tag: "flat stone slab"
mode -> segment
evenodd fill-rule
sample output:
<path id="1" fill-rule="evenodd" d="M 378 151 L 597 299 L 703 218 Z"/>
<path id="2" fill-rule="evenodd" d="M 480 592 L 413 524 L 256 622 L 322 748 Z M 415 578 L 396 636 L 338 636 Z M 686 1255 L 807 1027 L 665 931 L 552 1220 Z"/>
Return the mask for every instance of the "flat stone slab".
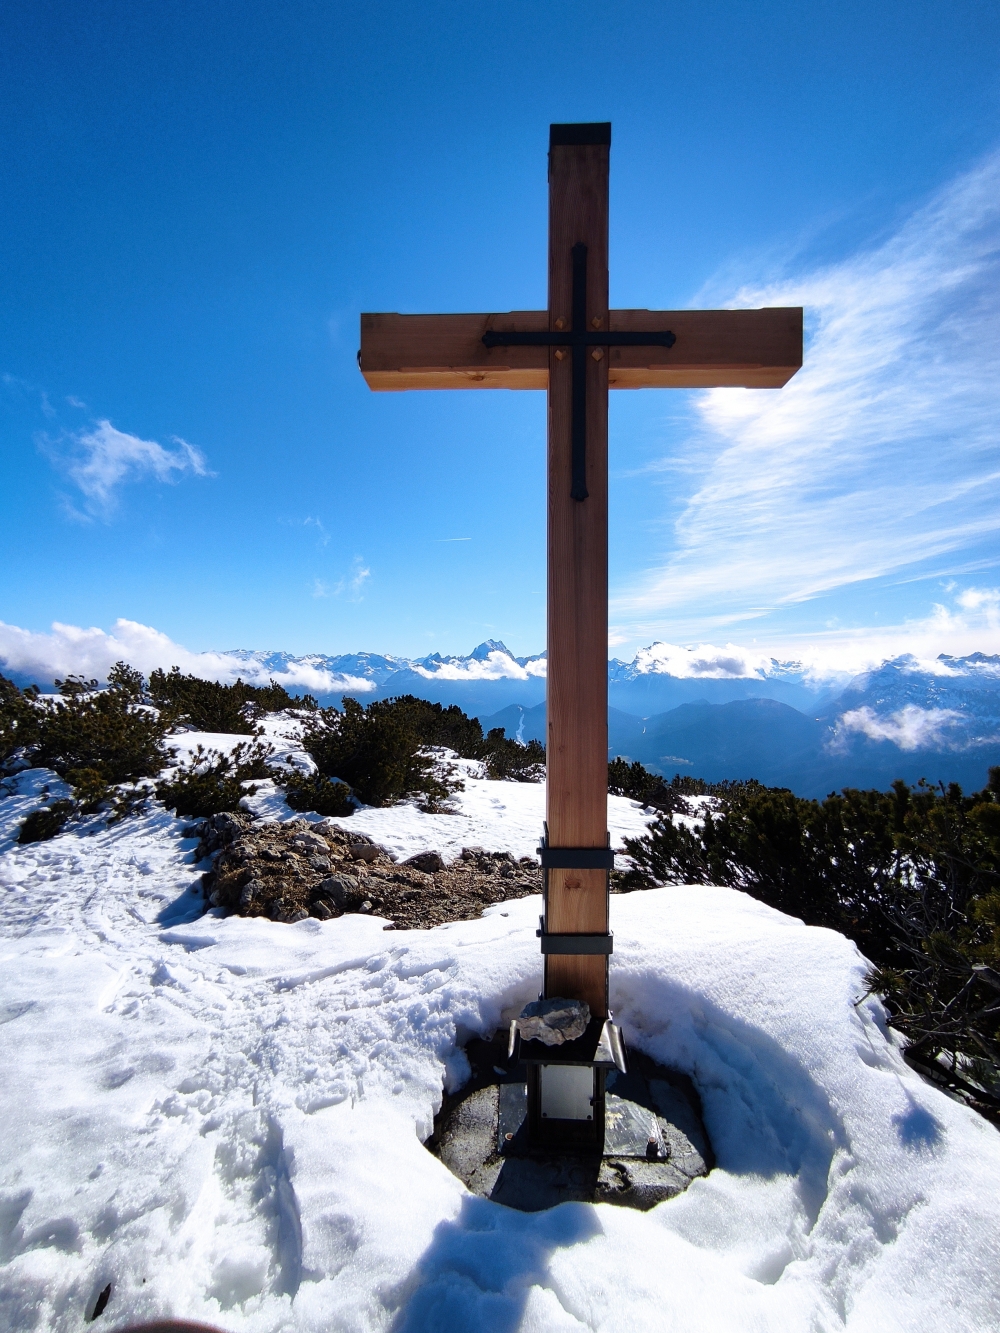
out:
<path id="1" fill-rule="evenodd" d="M 476 1194 L 521 1211 L 539 1211 L 567 1201 L 615 1203 L 645 1210 L 684 1191 L 695 1177 L 706 1175 L 714 1161 L 703 1124 L 697 1093 L 687 1077 L 667 1069 L 634 1052 L 629 1053 L 629 1073 L 610 1073 L 607 1082 L 605 1148 L 603 1156 L 532 1150 L 526 1139 L 526 1075 L 523 1065 L 507 1069 L 506 1041 L 471 1041 L 466 1048 L 473 1076 L 458 1094 L 446 1100 L 427 1146 Z M 647 1145 L 656 1125 L 660 1147 L 656 1161 L 647 1157 Z"/>

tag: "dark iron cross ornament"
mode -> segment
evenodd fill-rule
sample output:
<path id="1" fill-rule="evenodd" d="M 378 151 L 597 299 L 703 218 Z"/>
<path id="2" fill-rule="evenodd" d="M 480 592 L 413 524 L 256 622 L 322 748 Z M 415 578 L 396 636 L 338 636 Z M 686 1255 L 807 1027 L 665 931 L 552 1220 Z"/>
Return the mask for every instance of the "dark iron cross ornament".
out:
<path id="1" fill-rule="evenodd" d="M 782 387 L 802 364 L 802 309 L 659 311 L 608 308 L 608 198 L 611 126 L 601 124 L 551 125 L 549 155 L 548 309 L 505 313 L 428 315 L 362 314 L 359 368 L 372 390 L 483 388 L 547 390 L 547 584 L 546 825 L 542 851 L 545 882 L 541 943 L 544 995 L 586 1001 L 593 1016 L 593 1050 L 576 1061 L 582 1082 L 564 1071 L 550 1086 L 586 1092 L 587 1067 L 594 1077 L 591 1109 L 586 1096 L 560 1104 L 581 1106 L 578 1129 L 593 1146 L 603 1124 L 603 1074 L 598 1075 L 598 1038 L 608 1017 L 609 873 L 613 860 L 607 829 L 608 511 L 608 389 L 635 388 Z M 536 1119 L 544 1116 L 548 1055 L 532 1085 Z M 564 1143 L 573 1141 L 572 1127 L 563 1124 Z"/>
<path id="2" fill-rule="evenodd" d="M 569 348 L 572 356 L 572 481 L 570 493 L 573 500 L 582 501 L 589 497 L 586 480 L 586 366 L 584 358 L 589 348 L 594 360 L 601 360 L 610 346 L 625 347 L 659 346 L 669 350 L 676 342 L 676 335 L 670 330 L 655 332 L 615 332 L 605 329 L 586 327 L 588 246 L 579 241 L 572 248 L 572 320 L 570 329 L 565 332 L 499 332 L 489 329 L 481 339 L 486 348 L 521 346 Z M 593 322 L 598 326 L 604 322 L 596 317 Z"/>

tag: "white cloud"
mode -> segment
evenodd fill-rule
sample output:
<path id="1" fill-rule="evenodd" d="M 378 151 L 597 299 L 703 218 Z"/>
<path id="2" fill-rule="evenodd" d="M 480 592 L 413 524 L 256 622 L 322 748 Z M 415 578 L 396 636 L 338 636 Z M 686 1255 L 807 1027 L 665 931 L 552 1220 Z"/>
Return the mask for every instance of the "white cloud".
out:
<path id="1" fill-rule="evenodd" d="M 359 600 L 362 590 L 371 577 L 371 571 L 361 557 L 355 557 L 352 573 L 346 581 L 346 586 L 353 597 Z"/>
<path id="2" fill-rule="evenodd" d="M 54 442 L 45 437 L 39 441 L 45 451 L 78 489 L 84 498 L 84 514 L 74 511 L 78 517 L 109 517 L 116 507 L 119 491 L 125 484 L 149 479 L 164 483 L 172 482 L 187 474 L 202 476 L 210 475 L 204 456 L 197 448 L 175 436 L 173 442 L 176 447 L 171 450 L 161 445 L 118 430 L 108 420 L 101 420 L 92 428 L 69 434 Z"/>
<path id="3" fill-rule="evenodd" d="M 332 586 L 320 579 L 314 580 L 314 589 L 313 593 L 314 597 L 345 596 L 351 601 L 360 602 L 363 598 L 362 594 L 365 586 L 371 578 L 371 571 L 361 556 L 355 556 L 350 573 L 344 575 Z"/>
<path id="4" fill-rule="evenodd" d="M 769 644 L 770 651 L 780 659 L 798 658 L 818 674 L 846 672 L 851 674 L 869 669 L 886 660 L 907 654 L 913 657 L 923 670 L 945 671 L 936 658 L 943 652 L 959 657 L 979 651 L 988 654 L 1000 653 L 1000 589 L 976 588 L 956 589 L 953 584 L 946 594 L 951 604 L 935 603 L 928 615 L 896 624 L 846 629 L 834 627 L 822 632 L 785 637 Z"/>
<path id="5" fill-rule="evenodd" d="M 722 647 L 706 644 L 686 647 L 663 642 L 657 642 L 638 651 L 635 660 L 638 673 L 659 672 L 685 678 L 734 678 L 759 677 L 771 664 L 770 655 L 729 643 Z"/>
<path id="6" fill-rule="evenodd" d="M 523 666 L 508 654 L 494 649 L 483 659 L 470 658 L 459 661 L 446 659 L 432 667 L 416 666 L 415 670 L 421 675 L 429 679 L 441 679 L 457 681 L 480 681 L 504 679 L 527 680 L 531 678 L 545 678 L 547 666 L 546 659 L 541 658 L 529 661 Z"/>
<path id="7" fill-rule="evenodd" d="M 836 732 L 828 747 L 834 750 L 844 748 L 848 734 L 862 734 L 874 740 L 891 742 L 906 752 L 922 748 L 945 748 L 954 727 L 968 721 L 958 711 L 947 709 L 924 709 L 914 705 L 908 705 L 890 715 L 880 717 L 868 706 L 846 712 L 838 719 Z"/>
<path id="8" fill-rule="evenodd" d="M 100 629 L 53 623 L 51 634 L 35 633 L 0 622 L 0 663 L 6 671 L 34 678 L 43 683 L 75 673 L 105 681 L 110 667 L 120 659 L 148 674 L 156 667 L 167 669 L 176 664 L 183 672 L 228 684 L 240 678 L 251 684 L 266 685 L 271 676 L 286 688 L 298 687 L 316 693 L 369 693 L 377 687 L 367 679 L 334 673 L 307 663 L 292 663 L 283 672 L 223 652 L 194 653 L 173 642 L 166 634 L 134 621 L 118 619 L 110 633 Z"/>
<path id="9" fill-rule="evenodd" d="M 782 391 L 711 390 L 696 398 L 698 427 L 667 466 L 674 485 L 690 474 L 699 478 L 672 532 L 672 551 L 663 564 L 614 598 L 615 636 L 642 639 L 657 618 L 685 637 L 753 619 L 833 589 L 951 555 L 992 537 L 1000 523 L 1000 352 L 996 314 L 1000 301 L 1000 159 L 997 153 L 945 188 L 880 247 L 799 278 L 736 293 L 729 306 L 804 305 L 807 335 L 804 367 Z"/>

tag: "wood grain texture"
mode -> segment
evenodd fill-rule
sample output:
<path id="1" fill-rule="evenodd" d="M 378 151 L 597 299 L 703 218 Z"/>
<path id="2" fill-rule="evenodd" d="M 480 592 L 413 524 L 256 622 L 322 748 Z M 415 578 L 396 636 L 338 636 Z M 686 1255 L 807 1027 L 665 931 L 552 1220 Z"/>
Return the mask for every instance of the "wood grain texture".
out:
<path id="1" fill-rule="evenodd" d="M 611 388 L 740 386 L 751 388 L 777 388 L 785 384 L 802 364 L 802 308 L 769 308 L 758 310 L 680 311 L 611 310 L 610 326 L 613 331 L 656 331 L 670 328 L 678 337 L 674 348 L 609 348 L 609 383 Z M 481 337 L 489 329 L 535 333 L 548 327 L 546 311 L 522 311 L 505 313 L 429 315 L 365 314 L 361 317 L 360 369 L 372 391 L 465 388 L 547 389 L 551 350 L 544 347 L 484 348 Z"/>
<path id="2" fill-rule="evenodd" d="M 587 381 L 587 499 L 579 503 L 571 498 L 572 358 L 557 359 L 549 348 L 548 440 L 547 765 L 546 806 L 549 842 L 551 846 L 606 847 L 607 834 L 607 527 L 608 483 L 607 455 L 608 359 L 595 360 L 585 352 Z M 587 324 L 595 316 L 607 319 L 608 269 L 608 145 L 555 146 L 550 150 L 549 326 L 572 319 L 572 246 L 580 241 L 587 245 Z M 550 932 L 607 932 L 607 877 L 603 871 L 549 870 L 546 925 Z M 546 993 L 587 1000 L 595 1016 L 607 1014 L 607 959 L 603 956 L 548 956 L 546 968 Z"/>

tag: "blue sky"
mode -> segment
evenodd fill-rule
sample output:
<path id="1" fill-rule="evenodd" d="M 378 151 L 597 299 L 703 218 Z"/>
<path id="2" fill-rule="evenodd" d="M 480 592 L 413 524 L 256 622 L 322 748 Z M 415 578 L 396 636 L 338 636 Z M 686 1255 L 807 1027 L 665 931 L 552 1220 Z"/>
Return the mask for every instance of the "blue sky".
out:
<path id="1" fill-rule="evenodd" d="M 0 621 L 31 631 L 138 620 L 193 650 L 241 646 L 305 651 L 459 652 L 492 635 L 524 654 L 544 647 L 544 396 L 535 392 L 370 394 L 356 368 L 358 312 L 540 308 L 545 300 L 547 126 L 551 120 L 612 120 L 611 293 L 616 306 L 806 305 L 806 367 L 783 392 L 617 392 L 611 403 L 611 650 L 624 657 L 651 640 L 753 644 L 758 650 L 846 663 L 897 651 L 1000 651 L 1000 315 L 1000 11 L 994 3 L 404 4 L 51 4 L 10 0 L 1 41 L 3 193 L 0 282 L 0 447 L 2 451 Z"/>

